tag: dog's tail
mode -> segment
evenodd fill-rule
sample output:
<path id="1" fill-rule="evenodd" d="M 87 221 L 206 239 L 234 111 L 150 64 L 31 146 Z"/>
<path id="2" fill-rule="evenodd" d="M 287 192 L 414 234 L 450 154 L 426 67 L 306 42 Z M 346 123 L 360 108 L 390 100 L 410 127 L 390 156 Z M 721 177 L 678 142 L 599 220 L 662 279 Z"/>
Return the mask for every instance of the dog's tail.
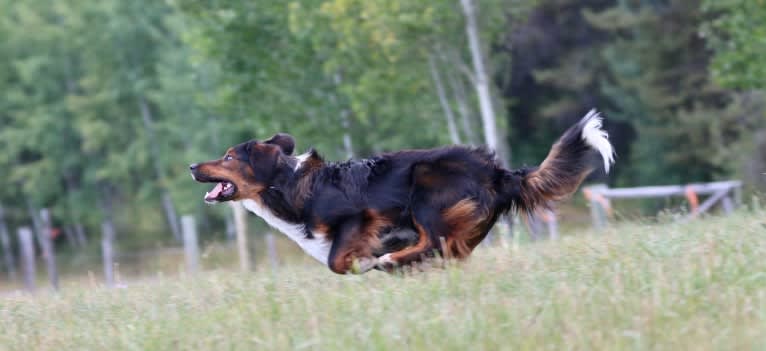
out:
<path id="1" fill-rule="evenodd" d="M 585 178 L 593 169 L 591 163 L 593 154 L 597 152 L 603 161 L 604 170 L 608 173 L 610 167 L 614 162 L 614 150 L 608 139 L 608 134 L 602 129 L 602 120 L 597 110 L 592 110 L 577 123 L 568 129 L 552 147 L 549 153 L 539 167 L 507 171 L 504 192 L 511 198 L 512 206 L 521 211 L 529 213 L 540 207 L 547 207 L 554 201 L 560 200 L 573 193 Z"/>

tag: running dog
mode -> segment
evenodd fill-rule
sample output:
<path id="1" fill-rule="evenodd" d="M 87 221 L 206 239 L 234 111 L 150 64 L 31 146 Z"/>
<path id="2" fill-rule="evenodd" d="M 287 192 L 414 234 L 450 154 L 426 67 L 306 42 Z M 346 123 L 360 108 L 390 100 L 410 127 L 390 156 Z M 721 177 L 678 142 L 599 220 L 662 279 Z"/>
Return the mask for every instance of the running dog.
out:
<path id="1" fill-rule="evenodd" d="M 221 159 L 190 165 L 192 177 L 199 182 L 216 184 L 203 197 L 208 204 L 235 200 L 296 242 L 303 250 L 338 274 L 363 273 L 373 269 L 390 270 L 394 267 L 408 265 L 435 254 L 461 259 L 467 257 L 485 237 L 500 215 L 512 211 L 531 213 L 573 193 L 592 170 L 592 155 L 599 155 L 606 173 L 614 161 L 614 153 L 598 113 L 594 109 L 562 135 L 539 166 L 510 170 L 502 167 L 491 150 L 481 147 L 453 146 L 423 150 L 407 150 L 383 154 L 366 159 L 341 162 L 326 162 L 314 149 L 294 157 L 295 139 L 288 134 L 278 134 L 264 141 L 251 140 L 229 148 Z"/>

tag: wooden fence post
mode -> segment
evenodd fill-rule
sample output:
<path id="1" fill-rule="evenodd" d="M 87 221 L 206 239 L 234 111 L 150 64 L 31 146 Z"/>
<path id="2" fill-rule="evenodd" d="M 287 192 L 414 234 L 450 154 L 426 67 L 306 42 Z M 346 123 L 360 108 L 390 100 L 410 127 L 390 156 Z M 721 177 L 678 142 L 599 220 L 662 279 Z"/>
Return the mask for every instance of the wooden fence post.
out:
<path id="1" fill-rule="evenodd" d="M 32 230 L 28 227 L 22 227 L 18 229 L 19 247 L 19 251 L 21 256 L 22 268 L 24 279 L 24 286 L 27 291 L 34 291 L 35 287 L 35 278 L 36 274 L 35 259 L 35 253 Z"/>
<path id="2" fill-rule="evenodd" d="M 240 202 L 229 202 L 234 214 L 234 218 L 239 259 L 241 271 L 245 272 L 250 271 L 250 263 L 249 252 L 247 242 L 247 230 L 246 213 L 244 208 Z"/>
<path id="3" fill-rule="evenodd" d="M 598 196 L 601 196 L 599 191 L 608 189 L 607 185 L 603 184 L 598 184 L 587 187 L 587 190 L 589 194 L 590 209 L 594 228 L 597 229 L 601 229 L 605 227 L 606 223 L 606 210 L 601 204 L 598 200 Z"/>
<path id="4" fill-rule="evenodd" d="M 39 238 L 45 261 L 47 271 L 51 285 L 54 290 L 58 290 L 59 286 L 59 282 L 55 254 L 55 248 L 54 248 L 51 236 L 52 231 L 51 226 L 50 211 L 46 208 L 40 210 L 40 229 Z"/>
<path id="5" fill-rule="evenodd" d="M 17 278 L 14 253 L 11 247 L 10 235 L 5 221 L 4 212 L 2 207 L 0 204 L 0 243 L 2 246 L 4 260 L 10 281 L 15 282 Z"/>
<path id="6" fill-rule="evenodd" d="M 723 197 L 721 201 L 721 204 L 724 211 L 727 215 L 732 213 L 734 209 L 734 205 L 732 199 L 728 194 L 727 196 Z"/>
<path id="7" fill-rule="evenodd" d="M 190 215 L 184 215 L 181 219 L 183 238 L 185 257 L 186 261 L 187 271 L 191 273 L 197 273 L 199 270 L 199 250 L 198 245 L 197 232 L 194 217 Z"/>
<path id="8" fill-rule="evenodd" d="M 739 185 L 734 187 L 733 191 L 734 195 L 734 207 L 738 207 L 742 206 L 743 202 L 742 195 L 742 186 L 740 183 Z"/>
<path id="9" fill-rule="evenodd" d="M 115 232 L 113 224 L 109 218 L 102 223 L 102 252 L 104 269 L 105 281 L 106 286 L 110 287 L 114 287 L 114 255 L 113 244 L 115 236 Z"/>
<path id="10" fill-rule="evenodd" d="M 225 217 L 225 227 L 226 241 L 229 243 L 234 242 L 236 239 L 236 228 L 233 211 L 232 213 L 227 213 Z"/>
<path id="11" fill-rule="evenodd" d="M 526 215 L 527 221 L 527 228 L 529 233 L 530 241 L 537 241 L 540 239 L 542 228 L 541 220 L 537 214 L 530 213 Z"/>
<path id="12" fill-rule="evenodd" d="M 274 239 L 274 235 L 270 232 L 268 232 L 265 237 L 268 253 L 270 263 L 273 270 L 275 270 L 278 268 L 279 264 L 278 256 Z"/>
<path id="13" fill-rule="evenodd" d="M 545 214 L 547 227 L 549 236 L 549 239 L 553 240 L 557 240 L 559 237 L 557 221 L 557 217 L 555 212 L 551 210 L 546 210 Z"/>

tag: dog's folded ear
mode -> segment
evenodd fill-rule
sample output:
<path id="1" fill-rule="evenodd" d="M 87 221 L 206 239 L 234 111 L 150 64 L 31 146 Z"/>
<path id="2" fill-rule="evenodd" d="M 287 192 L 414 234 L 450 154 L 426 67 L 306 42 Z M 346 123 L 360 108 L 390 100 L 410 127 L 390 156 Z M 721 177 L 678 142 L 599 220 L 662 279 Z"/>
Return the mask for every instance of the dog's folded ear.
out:
<path id="1" fill-rule="evenodd" d="M 278 133 L 273 136 L 269 139 L 263 142 L 265 143 L 279 146 L 284 154 L 289 155 L 293 153 L 295 145 L 295 141 L 293 137 L 288 134 L 282 133 Z"/>

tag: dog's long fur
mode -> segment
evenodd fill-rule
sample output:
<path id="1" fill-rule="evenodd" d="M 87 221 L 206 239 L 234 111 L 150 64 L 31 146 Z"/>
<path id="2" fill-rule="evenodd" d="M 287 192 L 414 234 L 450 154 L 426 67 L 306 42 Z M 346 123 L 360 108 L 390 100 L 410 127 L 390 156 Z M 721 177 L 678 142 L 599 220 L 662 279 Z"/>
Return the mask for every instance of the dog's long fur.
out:
<path id="1" fill-rule="evenodd" d="M 313 150 L 298 156 L 292 156 L 295 144 L 291 135 L 279 134 L 265 141 L 249 141 L 230 148 L 223 158 L 191 166 L 193 176 L 197 181 L 219 183 L 206 197 L 208 202 L 238 201 L 295 241 L 308 253 L 337 273 L 359 273 L 375 268 L 389 269 L 394 266 L 410 264 L 436 252 L 455 258 L 465 258 L 485 237 L 500 215 L 512 210 L 530 213 L 572 194 L 591 170 L 591 154 L 600 154 L 606 171 L 613 162 L 613 150 L 601 125 L 599 114 L 592 110 L 579 122 L 565 132 L 539 167 L 507 170 L 498 163 L 493 152 L 481 147 L 452 146 L 426 150 L 410 150 L 384 154 L 370 158 L 337 163 L 327 162 Z"/>

